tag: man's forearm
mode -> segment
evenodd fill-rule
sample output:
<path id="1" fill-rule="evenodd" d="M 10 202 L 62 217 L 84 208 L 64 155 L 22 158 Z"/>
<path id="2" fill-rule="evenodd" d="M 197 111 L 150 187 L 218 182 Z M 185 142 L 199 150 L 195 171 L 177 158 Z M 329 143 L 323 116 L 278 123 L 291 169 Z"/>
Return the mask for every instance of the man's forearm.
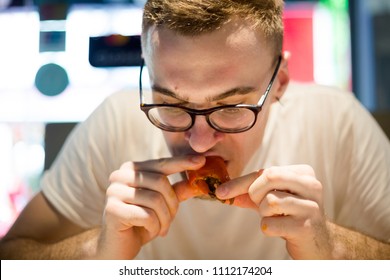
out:
<path id="1" fill-rule="evenodd" d="M 87 259 L 94 258 L 96 253 L 97 241 L 101 229 L 95 228 L 55 243 L 42 243 L 31 239 L 23 238 L 17 238 L 2 240 L 0 242 L 0 259 Z"/>
<path id="2" fill-rule="evenodd" d="M 362 234 L 358 232 L 347 229 L 334 224 L 329 223 L 329 227 L 331 234 L 333 242 L 333 249 L 334 247 L 333 257 L 336 259 L 377 259 L 375 260 L 384 259 L 390 259 L 390 243 L 382 242 L 368 236 Z"/>

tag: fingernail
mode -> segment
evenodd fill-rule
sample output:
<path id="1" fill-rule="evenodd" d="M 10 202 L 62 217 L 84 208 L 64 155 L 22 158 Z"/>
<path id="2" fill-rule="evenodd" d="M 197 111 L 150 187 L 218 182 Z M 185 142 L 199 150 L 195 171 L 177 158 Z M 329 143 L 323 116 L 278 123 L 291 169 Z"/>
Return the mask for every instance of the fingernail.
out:
<path id="1" fill-rule="evenodd" d="M 191 162 L 196 163 L 196 164 L 200 163 L 205 159 L 203 158 L 205 157 L 196 155 L 194 156 L 193 156 L 190 158 Z"/>
<path id="2" fill-rule="evenodd" d="M 216 191 L 216 194 L 218 198 L 224 198 L 226 195 L 227 197 L 228 191 L 227 187 L 223 186 L 219 186 Z"/>
<path id="3" fill-rule="evenodd" d="M 168 230 L 164 230 L 165 231 L 161 231 L 159 234 L 159 236 L 164 237 L 168 234 Z"/>

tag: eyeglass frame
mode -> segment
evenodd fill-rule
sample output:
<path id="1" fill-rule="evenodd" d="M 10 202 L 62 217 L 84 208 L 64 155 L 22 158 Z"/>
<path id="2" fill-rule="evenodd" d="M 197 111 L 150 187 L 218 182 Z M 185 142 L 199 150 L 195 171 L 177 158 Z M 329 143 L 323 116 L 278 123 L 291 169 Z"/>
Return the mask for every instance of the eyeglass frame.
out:
<path id="1" fill-rule="evenodd" d="M 183 132 L 188 130 L 192 128 L 195 122 L 196 116 L 205 116 L 207 122 L 211 127 L 217 131 L 224 133 L 239 133 L 244 132 L 249 130 L 256 124 L 258 115 L 262 109 L 263 106 L 268 96 L 281 65 L 282 58 L 279 54 L 277 64 L 274 71 L 269 83 L 264 93 L 257 104 L 246 104 L 224 105 L 210 108 L 206 109 L 193 109 L 183 106 L 172 104 L 147 104 L 143 102 L 142 75 L 144 64 L 143 58 L 140 67 L 139 82 L 140 108 L 145 114 L 151 123 L 160 129 L 171 132 Z M 254 114 L 254 119 L 253 123 L 249 126 L 242 129 L 234 130 L 225 130 L 220 128 L 216 126 L 209 120 L 209 116 L 216 111 L 228 108 L 245 108 L 251 110 Z M 150 119 L 149 112 L 150 110 L 159 107 L 165 107 L 178 108 L 182 110 L 188 114 L 191 118 L 191 124 L 184 128 L 174 128 L 170 129 L 161 127 L 156 124 Z"/>

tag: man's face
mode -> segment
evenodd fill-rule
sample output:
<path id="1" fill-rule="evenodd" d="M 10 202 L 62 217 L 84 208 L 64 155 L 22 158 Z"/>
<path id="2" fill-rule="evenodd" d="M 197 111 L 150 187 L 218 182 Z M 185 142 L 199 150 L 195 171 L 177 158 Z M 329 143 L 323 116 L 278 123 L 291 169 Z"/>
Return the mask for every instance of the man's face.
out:
<path id="1" fill-rule="evenodd" d="M 252 30 L 240 20 L 235 20 L 225 26 L 221 29 L 205 35 L 191 37 L 178 35 L 171 31 L 163 28 L 152 28 L 148 31 L 143 53 L 151 78 L 151 83 L 169 94 L 162 93 L 155 93 L 154 97 L 157 103 L 179 104 L 190 108 L 201 109 L 230 104 L 256 104 L 265 91 L 274 71 L 275 63 L 275 56 L 263 37 Z M 272 91 L 258 116 L 257 122 L 253 128 L 245 132 L 234 134 L 230 134 L 218 132 L 209 126 L 204 116 L 197 116 L 193 127 L 185 132 L 164 132 L 165 139 L 173 155 L 191 154 L 214 155 L 219 155 L 226 161 L 229 173 L 232 178 L 239 176 L 248 161 L 261 143 L 266 123 L 270 103 L 278 86 L 278 77 Z M 245 92 L 238 89 L 253 89 Z"/>

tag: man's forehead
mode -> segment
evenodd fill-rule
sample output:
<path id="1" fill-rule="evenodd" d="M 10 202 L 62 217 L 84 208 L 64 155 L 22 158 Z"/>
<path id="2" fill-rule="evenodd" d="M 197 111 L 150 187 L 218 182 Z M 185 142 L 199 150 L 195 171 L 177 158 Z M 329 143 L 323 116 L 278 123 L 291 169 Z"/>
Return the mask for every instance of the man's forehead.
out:
<path id="1" fill-rule="evenodd" d="M 220 28 L 214 31 L 192 36 L 184 35 L 167 28 L 163 25 L 159 26 L 151 26 L 143 36 L 145 36 L 145 43 L 148 45 L 144 47 L 149 51 L 161 50 L 171 50 L 180 43 L 186 42 L 188 44 L 192 43 L 197 44 L 203 42 L 214 42 L 218 43 L 226 48 L 239 49 L 248 49 L 255 48 L 258 50 L 267 48 L 269 44 L 266 41 L 265 37 L 259 29 L 255 29 L 250 23 L 239 18 L 235 18 L 225 24 Z M 181 44 L 181 46 L 185 46 L 185 44 Z"/>

